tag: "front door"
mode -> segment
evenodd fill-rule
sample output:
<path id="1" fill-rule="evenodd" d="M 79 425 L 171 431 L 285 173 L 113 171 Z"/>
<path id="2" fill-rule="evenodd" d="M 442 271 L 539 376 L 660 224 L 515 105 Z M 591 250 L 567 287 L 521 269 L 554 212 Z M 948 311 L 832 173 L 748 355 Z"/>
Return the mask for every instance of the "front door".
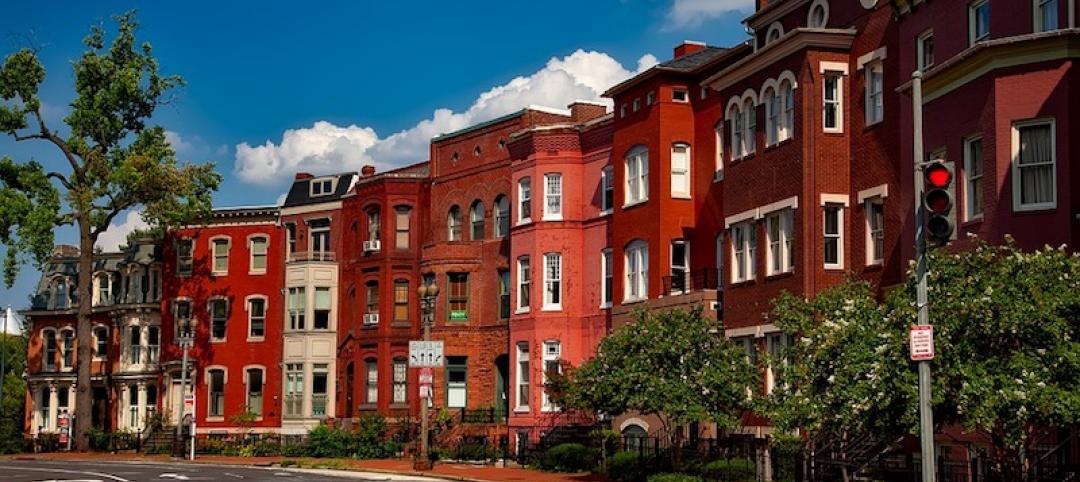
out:
<path id="1" fill-rule="evenodd" d="M 508 396 L 509 388 L 509 357 L 505 353 L 497 357 L 495 361 L 497 370 L 496 389 L 497 390 L 495 402 L 496 409 L 502 417 L 508 414 L 509 400 Z"/>

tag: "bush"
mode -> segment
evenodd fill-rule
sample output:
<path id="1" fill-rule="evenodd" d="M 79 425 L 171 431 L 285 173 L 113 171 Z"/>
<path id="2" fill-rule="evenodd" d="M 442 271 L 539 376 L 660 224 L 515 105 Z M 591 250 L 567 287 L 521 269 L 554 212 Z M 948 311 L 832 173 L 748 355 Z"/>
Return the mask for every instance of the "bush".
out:
<path id="1" fill-rule="evenodd" d="M 446 458 L 463 461 L 485 461 L 498 459 L 500 454 L 497 449 L 486 444 L 464 443 L 459 445 L 447 453 L 440 454 Z"/>
<path id="2" fill-rule="evenodd" d="M 88 430 L 87 434 L 89 439 L 90 449 L 94 451 L 106 451 L 110 450 L 111 435 L 98 427 L 93 427 Z"/>
<path id="3" fill-rule="evenodd" d="M 757 475 L 756 465 L 752 461 L 744 459 L 719 459 L 705 465 L 702 469 L 702 475 L 705 480 L 725 482 L 752 482 L 756 481 Z"/>
<path id="4" fill-rule="evenodd" d="M 559 472 L 581 472 L 593 469 L 596 465 L 596 451 L 579 443 L 564 443 L 548 449 L 539 460 L 538 466 L 541 470 Z"/>
<path id="5" fill-rule="evenodd" d="M 693 475 L 673 473 L 663 473 L 649 476 L 647 480 L 650 482 L 703 482 L 702 478 Z"/>
<path id="6" fill-rule="evenodd" d="M 646 462 L 636 452 L 619 452 L 609 459 L 607 463 L 607 475 L 609 479 L 614 482 L 638 482 L 645 479 L 646 471 Z"/>

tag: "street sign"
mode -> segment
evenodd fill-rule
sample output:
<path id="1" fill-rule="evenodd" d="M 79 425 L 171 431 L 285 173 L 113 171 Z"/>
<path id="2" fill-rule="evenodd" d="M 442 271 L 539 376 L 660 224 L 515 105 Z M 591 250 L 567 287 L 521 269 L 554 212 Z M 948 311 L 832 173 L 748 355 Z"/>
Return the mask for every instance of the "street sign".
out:
<path id="1" fill-rule="evenodd" d="M 421 385 L 420 388 L 420 398 L 423 399 L 427 399 L 431 398 L 431 386 L 429 385 Z"/>
<path id="2" fill-rule="evenodd" d="M 409 367 L 441 367 L 443 364 L 443 341 L 409 341 Z"/>
<path id="3" fill-rule="evenodd" d="M 186 394 L 184 397 L 184 416 L 188 416 L 194 414 L 195 403 L 194 394 Z"/>
<path id="4" fill-rule="evenodd" d="M 909 334 L 909 346 L 911 359 L 915 361 L 932 360 L 935 356 L 933 336 L 933 325 L 912 325 Z"/>
<path id="5" fill-rule="evenodd" d="M 69 416 L 66 412 L 60 414 L 59 417 L 58 423 L 60 430 L 58 443 L 62 446 L 67 447 L 69 443 L 69 437 L 70 429 Z"/>
<path id="6" fill-rule="evenodd" d="M 433 382 L 433 375 L 432 371 L 430 367 L 424 367 L 420 369 L 419 380 L 420 385 L 431 385 Z"/>

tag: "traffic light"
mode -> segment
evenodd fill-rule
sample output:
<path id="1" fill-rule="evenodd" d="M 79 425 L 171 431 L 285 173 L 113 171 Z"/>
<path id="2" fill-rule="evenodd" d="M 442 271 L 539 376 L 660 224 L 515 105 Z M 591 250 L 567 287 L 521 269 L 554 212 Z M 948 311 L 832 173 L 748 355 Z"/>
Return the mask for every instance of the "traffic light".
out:
<path id="1" fill-rule="evenodd" d="M 954 233 L 955 215 L 952 211 L 953 205 L 953 170 L 949 163 L 935 159 L 924 167 L 924 185 L 923 202 L 926 212 L 926 222 L 925 227 L 928 241 L 940 245 L 946 244 L 952 237 Z"/>

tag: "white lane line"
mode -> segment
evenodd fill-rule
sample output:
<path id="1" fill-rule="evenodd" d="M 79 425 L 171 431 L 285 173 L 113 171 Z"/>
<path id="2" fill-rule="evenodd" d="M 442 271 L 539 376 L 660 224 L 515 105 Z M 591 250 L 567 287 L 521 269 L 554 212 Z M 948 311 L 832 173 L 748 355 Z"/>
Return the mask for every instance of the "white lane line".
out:
<path id="1" fill-rule="evenodd" d="M 102 477 L 120 482 L 130 482 L 130 480 L 108 474 L 94 472 L 84 471 L 68 470 L 64 469 L 44 468 L 14 466 L 19 470 L 60 473 L 71 474 L 86 475 L 98 477 Z"/>
<path id="2" fill-rule="evenodd" d="M 224 472 L 223 475 L 240 479 L 244 479 L 245 478 L 243 475 L 235 474 L 227 472 Z"/>
<path id="3" fill-rule="evenodd" d="M 161 473 L 158 478 L 163 479 L 186 480 L 190 480 L 187 476 L 174 473 Z"/>

